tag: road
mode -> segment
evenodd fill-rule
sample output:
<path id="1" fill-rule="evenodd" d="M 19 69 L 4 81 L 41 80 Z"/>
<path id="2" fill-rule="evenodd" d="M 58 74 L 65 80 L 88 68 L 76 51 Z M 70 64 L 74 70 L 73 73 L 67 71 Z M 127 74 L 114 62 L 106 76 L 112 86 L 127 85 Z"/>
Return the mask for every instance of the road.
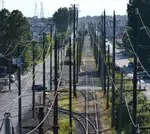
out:
<path id="1" fill-rule="evenodd" d="M 6 108 L 2 110 L 1 109 L 10 103 L 17 97 L 18 93 L 18 91 L 17 84 L 12 84 L 12 90 L 13 91 L 9 92 L 0 93 L 0 125 L 2 122 L 3 117 L 4 119 L 4 113 L 9 110 L 9 111 L 11 114 L 13 126 L 16 128 L 16 127 L 18 123 L 18 116 L 17 118 L 18 112 L 18 100 L 16 103 L 12 103 L 11 105 Z M 21 87 L 22 91 L 25 90 L 22 97 L 22 118 L 26 112 L 27 111 L 31 108 L 32 104 L 32 93 L 31 89 L 32 83 L 32 72 L 30 72 L 25 76 L 21 76 Z M 43 82 L 43 63 L 39 64 L 35 67 L 35 84 L 42 84 Z M 45 73 L 46 79 L 46 86 L 49 90 L 50 88 L 49 84 L 50 74 L 50 58 L 48 57 L 45 61 L 46 71 L 45 69 L 46 75 Z M 52 64 L 54 67 L 54 56 L 52 56 Z M 36 99 L 38 98 L 39 94 L 42 94 L 36 92 L 36 96 L 35 94 Z M 4 127 L 3 125 L 2 132 L 1 130 L 0 134 L 4 134 Z M 54 51 L 53 54 L 51 55 L 54 55 Z M 14 133 L 17 134 L 17 132 Z"/>
<path id="2" fill-rule="evenodd" d="M 129 62 L 131 62 L 127 59 L 129 58 L 124 56 L 123 55 L 120 49 L 115 49 L 116 51 L 116 58 L 115 56 L 116 60 L 116 64 L 120 67 L 123 68 L 121 67 L 126 66 L 127 67 Z M 146 89 L 148 90 L 144 91 L 143 92 L 150 101 L 150 89 L 149 91 L 150 87 L 150 81 L 145 81 L 146 83 L 147 88 Z M 113 46 L 112 48 L 112 43 L 108 41 L 106 44 L 106 46 L 110 45 L 110 52 L 112 55 L 112 50 Z M 130 78 L 131 77 L 134 76 L 130 73 L 128 74 Z"/>

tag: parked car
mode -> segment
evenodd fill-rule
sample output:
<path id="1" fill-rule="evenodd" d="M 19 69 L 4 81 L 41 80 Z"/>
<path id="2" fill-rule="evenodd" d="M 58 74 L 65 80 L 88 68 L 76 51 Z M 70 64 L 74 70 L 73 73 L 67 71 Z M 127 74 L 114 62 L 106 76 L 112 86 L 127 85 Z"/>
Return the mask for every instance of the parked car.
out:
<path id="1" fill-rule="evenodd" d="M 15 82 L 16 78 L 17 77 L 13 74 L 11 74 L 10 77 L 10 82 L 13 83 Z M 9 74 L 7 74 L 5 78 L 8 78 L 8 82 L 9 80 Z"/>
<path id="2" fill-rule="evenodd" d="M 33 91 L 33 87 L 35 90 L 35 91 L 39 91 L 39 92 L 44 90 L 44 88 L 42 84 L 37 84 L 39 85 L 35 85 L 34 87 L 32 85 L 32 89 Z M 47 87 L 45 87 L 45 90 L 47 90 Z"/>
<path id="3" fill-rule="evenodd" d="M 133 62 L 129 62 L 128 64 L 128 68 L 133 68 L 134 67 L 134 63 Z"/>
<path id="4" fill-rule="evenodd" d="M 143 80 L 138 80 L 137 85 L 138 88 L 142 87 L 140 88 L 142 89 L 146 89 L 147 87 L 147 85 L 145 81 Z"/>
<path id="5" fill-rule="evenodd" d="M 14 74 L 11 74 L 10 79 L 11 83 L 14 83 L 16 79 L 16 78 Z"/>

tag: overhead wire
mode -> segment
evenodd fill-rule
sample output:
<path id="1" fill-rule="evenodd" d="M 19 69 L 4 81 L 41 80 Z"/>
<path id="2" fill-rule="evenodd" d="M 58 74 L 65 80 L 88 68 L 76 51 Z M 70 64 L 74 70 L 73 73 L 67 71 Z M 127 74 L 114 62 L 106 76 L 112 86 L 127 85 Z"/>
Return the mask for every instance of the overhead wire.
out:
<path id="1" fill-rule="evenodd" d="M 129 115 L 129 117 L 131 121 L 135 128 L 137 125 L 136 126 L 133 120 L 129 109 L 128 104 L 126 100 L 126 98 L 125 98 L 127 110 Z M 109 77 L 110 79 L 110 75 L 109 70 L 103 55 L 102 54 L 101 48 L 98 46 L 96 41 L 94 40 L 98 48 L 101 52 L 101 55 L 104 61 L 105 66 L 106 65 Z M 112 80 L 112 76 L 111 78 L 110 81 L 111 79 L 113 86 L 114 84 L 115 89 L 117 89 L 117 88 L 113 82 Z M 133 47 L 132 45 L 132 48 L 134 51 Z M 142 63 L 141 66 L 143 66 Z M 128 38 L 130 39 L 129 36 Z M 101 21 L 101 23 L 102 23 L 102 22 Z M 110 27 L 109 28 L 110 30 Z M 126 31 L 126 28 L 125 29 Z M 112 30 L 111 31 L 112 33 Z M 131 44 L 131 41 L 130 42 Z M 125 96 L 124 95 L 124 97 L 125 97 Z"/>
<path id="2" fill-rule="evenodd" d="M 19 96 L 10 103 L 2 108 L 0 110 L 1 111 L 6 108 L 10 105 L 14 103 L 15 105 L 16 102 L 14 101 L 17 101 L 23 94 L 28 88 L 27 89 L 22 91 L 20 96 Z M 22 56 L 22 55 L 26 49 L 26 46 L 24 49 L 18 58 L 21 56 Z M 4 58 L 8 60 L 13 61 L 9 59 L 3 55 Z M 43 29 L 42 31 L 45 30 L 46 26 L 50 24 L 48 23 Z M 8 49 L 3 53 L 6 53 L 6 51 L 10 50 Z M 29 43 L 31 43 L 35 40 L 33 40 Z M 16 44 L 15 49 L 17 46 Z M 42 35 L 41 33 L 40 36 Z M 14 48 L 13 51 L 15 50 Z M 18 43 L 18 45 L 19 45 L 19 44 Z M 52 45 L 52 44 L 51 43 L 51 45 Z M 9 48 L 10 48 L 10 47 L 9 46 Z M 12 53 L 12 52 L 11 51 L 11 53 Z M 45 58 L 46 58 L 46 57 L 45 56 Z M 7 111 L 8 111 L 8 110 L 7 109 Z"/>
<path id="3" fill-rule="evenodd" d="M 129 43 L 135 56 L 137 57 L 137 59 L 140 64 L 143 70 L 144 70 L 148 77 L 150 78 L 150 74 L 149 74 L 141 62 L 139 58 L 135 51 L 133 45 L 130 38 L 129 34 L 128 34 L 128 32 L 126 28 L 124 29 L 125 33 L 126 33 Z M 144 21 L 142 19 L 141 15 L 140 14 L 139 10 L 137 9 L 137 13 L 138 13 L 140 20 L 141 20 L 142 24 L 148 36 L 150 37 L 150 35 L 148 31 L 150 31 L 149 28 L 145 25 Z M 124 23 L 121 20 L 122 24 Z M 147 29 L 146 28 L 147 28 Z M 148 31 L 147 30 L 148 30 Z"/>
<path id="4" fill-rule="evenodd" d="M 129 43 L 135 56 L 136 56 L 138 61 L 140 64 L 142 68 L 145 72 L 150 79 L 150 75 L 145 68 L 141 62 L 136 52 L 135 51 L 132 43 L 128 33 L 126 28 L 125 31 L 125 32 L 127 36 Z"/>
<path id="5" fill-rule="evenodd" d="M 146 32 L 150 39 L 150 35 L 148 31 L 149 31 L 149 29 L 145 24 L 141 16 L 138 8 L 137 9 L 137 13 L 141 21 L 144 28 Z"/>
<path id="6" fill-rule="evenodd" d="M 7 111 L 5 111 L 5 113 L 9 112 L 10 110 L 13 109 L 17 101 L 18 101 L 18 99 L 23 96 L 23 95 L 25 92 L 28 89 L 29 86 L 28 87 L 26 87 L 26 89 L 24 88 L 24 90 L 23 89 L 20 96 L 17 96 L 17 98 L 11 101 L 11 103 L 9 103 L 8 105 L 6 105 L 5 107 L 3 107 L 3 109 L 1 107 L 0 111 L 7 107 L 6 106 L 8 107 L 9 105 L 13 104 Z M 35 79 L 37 78 L 38 74 L 36 74 Z M 28 80 L 28 83 L 30 80 Z M 27 83 L 26 85 L 28 85 Z M 45 59 L 46 59 L 46 56 Z M 52 44 L 51 44 L 52 45 Z M 46 46 L 45 47 L 46 47 Z M 48 50 L 47 50 L 48 51 Z M 40 73 L 40 72 L 39 72 Z M 33 81 L 33 80 L 32 80 Z M 14 103 L 14 104 L 13 104 Z"/>
<path id="7" fill-rule="evenodd" d="M 24 43 L 26 44 L 22 46 L 26 46 L 25 47 L 21 53 L 18 58 L 20 58 L 22 55 L 23 57 L 24 51 L 25 53 L 27 46 L 28 48 L 27 44 L 31 44 L 34 40 L 35 42 L 35 39 L 32 39 L 32 40 L 26 43 Z M 45 26 L 41 31 L 39 35 L 40 36 L 36 38 L 40 38 L 42 35 L 47 26 L 51 24 L 49 23 L 46 25 Z M 7 58 L 4 54 L 3 56 L 4 58 L 10 61 L 12 61 L 12 59 Z M 23 43 L 17 43 L 15 46 L 15 48 L 19 45 Z M 14 48 L 13 51 L 15 50 Z M 11 51 L 11 53 L 12 53 L 12 52 Z M 8 55 L 8 54 L 7 53 L 7 55 Z"/>
<path id="8" fill-rule="evenodd" d="M 28 88 L 29 87 L 31 87 L 29 86 L 27 87 L 25 87 L 21 93 L 22 94 L 18 97 L 22 97 L 22 96 Z M 12 109 L 13 109 L 14 105 L 15 107 L 15 104 L 18 100 L 20 98 L 16 99 L 16 101 L 15 101 L 13 106 L 12 107 L 12 108 L 10 108 L 8 111 L 7 109 L 7 113 L 9 111 Z M 34 80 L 35 80 L 40 73 L 40 72 L 36 74 Z M 42 57 L 43 52 L 42 52 L 40 57 Z M 37 59 L 36 57 L 35 61 Z M 27 81 L 30 82 L 30 80 Z M 34 64 L 33 62 L 32 64 Z M 26 85 L 28 85 L 27 83 Z M 46 46 L 45 47 L 46 49 Z M 43 51 L 44 51 L 44 50 L 43 49 Z M 47 51 L 48 51 L 48 50 L 47 49 Z M 45 58 L 46 60 L 46 57 Z M 43 61 L 42 60 L 42 62 L 43 62 Z M 32 79 L 32 81 L 33 81 L 33 80 Z"/>
<path id="9" fill-rule="evenodd" d="M 94 39 L 96 46 L 97 44 L 97 48 L 100 50 L 101 56 L 103 59 L 105 65 L 106 65 L 108 73 L 108 76 L 112 82 L 113 86 L 114 84 L 115 90 L 116 92 L 118 90 L 114 82 L 113 81 L 112 77 L 110 75 L 109 68 L 106 62 L 103 54 L 102 55 L 102 50 L 101 49 L 98 45 L 96 41 Z M 129 108 L 127 102 L 126 103 L 127 105 L 126 105 L 129 116 L 132 123 L 135 127 L 136 127 L 136 126 L 132 118 Z M 125 100 L 126 100 L 126 99 L 125 98 Z"/>
<path id="10" fill-rule="evenodd" d="M 28 134 L 30 134 L 34 132 L 46 119 L 50 113 L 55 102 L 56 98 L 58 94 L 58 91 L 60 87 L 60 83 L 62 78 L 63 71 L 61 71 L 61 73 L 60 78 L 59 78 L 57 87 L 58 89 L 55 93 L 55 94 L 50 107 L 47 109 L 49 109 L 47 113 L 44 117 L 43 119 L 34 129 L 27 133 Z M 64 65 L 64 59 L 63 61 L 63 67 Z"/>
<path id="11" fill-rule="evenodd" d="M 8 104 L 2 108 L 0 110 L 1 111 L 6 108 L 10 105 L 17 101 L 25 92 L 27 90 L 29 86 L 28 86 L 28 82 L 32 82 L 30 80 L 31 76 L 28 80 L 27 84 L 26 85 L 23 89 L 20 96 L 17 96 L 16 99 L 13 100 Z M 43 53 L 44 52 L 41 52 L 41 58 Z M 37 73 L 36 75 L 35 79 L 37 77 Z M 36 57 L 35 61 L 37 59 Z M 44 51 L 43 49 L 42 51 Z M 28 87 L 26 87 L 27 85 Z M 40 56 L 40 55 L 39 54 L 39 56 Z M 46 58 L 46 57 L 45 56 L 45 58 Z M 31 75 L 31 74 L 30 73 L 30 75 Z M 15 87 L 15 84 L 14 85 Z"/>

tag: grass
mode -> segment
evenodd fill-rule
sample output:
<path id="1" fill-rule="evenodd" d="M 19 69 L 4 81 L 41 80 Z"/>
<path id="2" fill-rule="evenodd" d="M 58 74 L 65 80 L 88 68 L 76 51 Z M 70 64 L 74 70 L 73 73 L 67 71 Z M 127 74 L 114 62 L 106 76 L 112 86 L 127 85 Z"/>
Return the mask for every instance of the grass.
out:
<path id="1" fill-rule="evenodd" d="M 58 101 L 58 106 L 64 109 L 70 110 L 69 109 L 69 93 L 67 92 L 68 93 L 63 93 L 61 98 L 62 99 Z M 76 102 L 76 98 L 73 98 L 73 93 L 72 96 L 72 109 L 74 112 L 76 107 L 75 106 Z M 68 91 L 70 90 L 66 88 L 64 89 L 62 90 L 64 91 Z M 79 92 L 77 92 L 77 97 L 79 94 Z"/>
<path id="2" fill-rule="evenodd" d="M 133 57 L 128 59 L 130 62 L 134 62 L 134 58 Z"/>
<path id="3" fill-rule="evenodd" d="M 66 115 L 62 114 L 62 116 L 61 114 L 58 121 L 59 129 L 59 134 L 68 134 L 71 129 L 70 128 L 69 123 L 69 119 L 68 115 Z M 69 110 L 69 100 L 68 98 L 69 94 L 70 93 L 66 92 L 61 94 L 61 98 L 58 102 L 58 106 L 61 108 Z M 72 110 L 75 111 L 76 105 L 75 107 L 76 102 L 76 98 L 73 98 L 72 96 Z M 74 134 L 75 126 L 75 120 L 72 120 L 72 128 L 73 134 Z M 64 88 L 64 89 L 61 90 L 63 91 L 69 91 L 69 90 L 68 88 Z M 53 134 L 53 132 L 51 131 L 49 131 L 45 134 Z M 79 92 L 77 92 L 77 97 L 79 94 Z"/>
<path id="4" fill-rule="evenodd" d="M 110 115 L 111 111 L 111 103 L 109 100 L 109 107 L 110 108 L 106 109 L 106 97 L 104 97 L 103 92 L 104 91 L 99 91 L 101 92 L 97 92 L 97 96 L 98 100 L 100 103 L 100 108 L 101 120 L 103 123 L 103 128 L 101 129 L 106 129 L 110 130 L 106 133 L 111 134 L 116 134 L 116 132 L 114 128 L 111 128 L 111 113 Z M 111 88 L 110 91 L 111 93 Z M 110 99 L 111 101 L 111 96 Z"/>
<path id="5" fill-rule="evenodd" d="M 71 129 L 70 129 L 68 116 L 61 116 L 59 119 L 58 123 L 59 125 L 59 134 L 68 134 L 69 133 Z M 72 120 L 72 131 L 76 130 L 75 129 L 75 122 L 76 121 Z M 51 131 L 49 131 L 45 134 L 53 134 L 53 132 Z"/>
<path id="6" fill-rule="evenodd" d="M 115 45 L 115 46 L 118 50 L 120 47 L 120 46 L 116 44 Z"/>
<path id="7" fill-rule="evenodd" d="M 84 52 L 82 50 L 81 55 L 82 58 L 84 56 Z"/>
<path id="8" fill-rule="evenodd" d="M 59 134 L 68 134 L 70 131 L 71 130 L 69 126 L 69 121 L 68 116 L 61 116 L 59 120 L 59 125 L 60 129 L 59 130 Z M 72 126 L 72 131 L 76 130 L 75 129 L 75 122 L 73 119 Z"/>
<path id="9" fill-rule="evenodd" d="M 58 101 L 58 103 L 59 107 L 69 110 L 69 99 L 67 98 L 63 98 L 63 99 Z M 75 100 L 76 99 L 72 98 L 72 104 L 75 104 Z M 72 110 L 75 111 L 75 107 L 76 106 L 72 105 Z"/>

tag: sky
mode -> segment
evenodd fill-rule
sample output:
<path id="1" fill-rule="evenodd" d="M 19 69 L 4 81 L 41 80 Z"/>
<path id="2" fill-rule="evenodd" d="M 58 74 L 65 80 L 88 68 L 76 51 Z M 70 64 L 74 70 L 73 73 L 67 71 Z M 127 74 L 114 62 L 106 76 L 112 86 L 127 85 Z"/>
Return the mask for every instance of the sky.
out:
<path id="1" fill-rule="evenodd" d="M 117 14 L 123 15 L 127 13 L 126 12 L 127 4 L 128 0 L 4 0 L 4 8 L 6 8 L 11 11 L 14 9 L 18 9 L 22 11 L 22 12 L 25 16 L 30 17 L 34 16 L 35 3 L 37 2 L 37 7 L 38 16 L 40 16 L 41 2 L 42 1 L 43 3 L 44 17 L 51 17 L 56 10 L 60 7 L 70 7 L 72 3 L 73 4 L 78 4 L 79 10 L 80 10 L 79 15 L 79 17 L 90 15 L 90 16 L 101 15 L 103 9 L 106 9 L 106 14 L 108 15 L 112 15 L 114 9 L 116 11 L 116 15 Z M 0 2 L 0 8 L 2 8 L 2 2 Z M 0 0 L 1 1 L 3 0 Z"/>

